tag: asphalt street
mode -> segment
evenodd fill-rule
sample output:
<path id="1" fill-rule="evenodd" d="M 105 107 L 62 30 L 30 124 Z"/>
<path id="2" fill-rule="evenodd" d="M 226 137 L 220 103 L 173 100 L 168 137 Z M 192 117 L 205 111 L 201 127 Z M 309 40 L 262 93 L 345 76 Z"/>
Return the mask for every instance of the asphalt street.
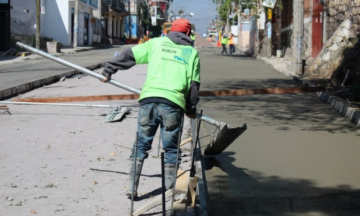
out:
<path id="1" fill-rule="evenodd" d="M 202 97 L 198 106 L 207 116 L 234 126 L 242 126 L 245 122 L 249 129 L 242 135 L 219 156 L 204 156 L 209 196 L 209 209 L 212 216 L 235 215 L 255 216 L 262 215 L 290 216 L 305 215 L 329 216 L 336 215 L 360 215 L 360 173 L 358 152 L 360 152 L 360 129 L 328 105 L 323 103 L 314 93 L 303 93 L 299 94 L 253 95 L 223 97 Z M 293 87 L 300 85 L 267 65 L 247 56 L 229 56 L 219 55 L 212 51 L 201 50 L 201 90 L 218 90 L 252 88 Z M 45 59 L 34 59 L 0 66 L 0 89 L 61 72 L 67 68 Z M 63 58 L 80 65 L 84 66 L 105 61 L 122 48 L 115 49 L 94 50 L 76 54 L 63 56 Z M 212 132 L 215 128 L 203 122 L 200 136 L 202 149 L 208 145 Z M 126 73 L 121 77 L 126 80 Z M 136 77 L 129 80 L 136 80 Z"/>

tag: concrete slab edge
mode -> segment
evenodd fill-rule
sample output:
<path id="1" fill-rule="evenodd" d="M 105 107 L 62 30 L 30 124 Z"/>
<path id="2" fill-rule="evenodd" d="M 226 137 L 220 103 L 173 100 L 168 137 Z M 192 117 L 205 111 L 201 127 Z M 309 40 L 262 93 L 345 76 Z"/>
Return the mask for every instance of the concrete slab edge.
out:
<path id="1" fill-rule="evenodd" d="M 22 94 L 35 89 L 38 88 L 54 83 L 58 81 L 63 77 L 71 77 L 77 74 L 82 73 L 74 70 L 66 72 L 62 73 L 61 73 L 51 76 L 37 80 L 22 84 L 12 87 L 6 89 L 0 90 L 0 100 L 4 100 L 9 98 L 19 96 L 17 95 Z M 92 70 L 97 69 L 103 67 L 104 63 L 100 63 L 98 64 L 92 65 L 85 68 Z"/>
<path id="2" fill-rule="evenodd" d="M 354 124 L 359 125 L 360 125 L 360 109 L 358 108 L 339 98 L 326 92 L 316 92 L 317 96 L 325 103 L 329 104 L 335 108 L 339 113 L 351 120 Z M 272 67 L 276 70 L 285 75 L 285 76 L 292 77 L 294 81 L 300 82 L 303 84 L 301 85 L 310 86 L 314 86 L 316 85 L 310 82 L 311 81 L 304 80 L 298 76 L 294 76 L 291 72 L 287 71 L 280 71 L 276 69 L 274 65 L 264 59 L 260 57 L 256 57 L 258 61 L 260 61 Z"/>

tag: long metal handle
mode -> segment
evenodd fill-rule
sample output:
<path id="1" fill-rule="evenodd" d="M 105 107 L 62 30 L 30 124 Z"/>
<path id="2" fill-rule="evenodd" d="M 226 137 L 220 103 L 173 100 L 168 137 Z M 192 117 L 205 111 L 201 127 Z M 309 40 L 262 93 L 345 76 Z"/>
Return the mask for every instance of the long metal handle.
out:
<path id="1" fill-rule="evenodd" d="M 106 78 L 102 75 L 98 73 L 94 72 L 90 70 L 74 64 L 57 57 L 32 47 L 24 44 L 20 42 L 17 42 L 16 45 L 22 48 L 27 50 L 44 57 L 64 65 L 74 69 L 81 72 L 85 73 L 91 76 L 100 80 L 102 80 Z M 124 89 L 134 93 L 136 94 L 140 94 L 141 92 L 140 90 L 123 84 L 113 79 L 110 79 L 108 83 Z"/>
<path id="2" fill-rule="evenodd" d="M 87 107 L 96 107 L 107 108 L 118 107 L 115 105 L 101 105 L 83 104 L 76 104 L 58 103 L 46 103 L 28 102 L 20 102 L 4 101 L 0 101 L 0 104 L 7 104 L 24 105 L 41 105 L 58 106 L 70 106 Z"/>
<path id="3" fill-rule="evenodd" d="M 17 42 L 16 45 L 22 48 L 49 59 L 69 67 L 81 72 L 85 73 L 91 76 L 100 80 L 102 80 L 106 78 L 102 75 L 98 73 L 94 72 L 90 70 L 74 64 L 57 57 L 32 47 L 24 44 L 20 42 Z M 111 79 L 107 82 L 113 85 L 129 91 L 136 94 L 140 95 L 141 91 L 140 90 L 121 83 L 113 79 Z M 216 126 L 220 126 L 220 122 L 217 121 L 206 116 L 200 115 L 201 114 L 196 114 L 197 118 L 208 123 Z"/>

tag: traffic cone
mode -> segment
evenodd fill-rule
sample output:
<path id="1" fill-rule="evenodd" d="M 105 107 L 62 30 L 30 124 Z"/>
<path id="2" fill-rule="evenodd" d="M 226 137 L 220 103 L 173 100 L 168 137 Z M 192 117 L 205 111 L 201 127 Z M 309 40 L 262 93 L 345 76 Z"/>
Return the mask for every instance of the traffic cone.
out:
<path id="1" fill-rule="evenodd" d="M 217 47 L 221 47 L 221 44 L 219 39 L 217 42 L 217 46 L 216 44 Z"/>

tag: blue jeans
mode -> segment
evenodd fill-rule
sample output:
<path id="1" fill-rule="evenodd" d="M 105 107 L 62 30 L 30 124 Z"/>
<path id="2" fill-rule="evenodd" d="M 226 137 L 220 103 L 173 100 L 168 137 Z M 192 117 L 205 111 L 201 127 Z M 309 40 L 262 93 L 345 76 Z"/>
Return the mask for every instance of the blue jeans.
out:
<path id="1" fill-rule="evenodd" d="M 165 152 L 165 164 L 176 164 L 177 153 L 178 139 L 183 127 L 184 115 L 184 111 L 180 108 L 175 108 L 163 103 L 148 103 L 141 106 L 139 111 L 138 118 L 138 137 L 137 158 L 145 159 L 148 158 L 148 151 L 151 150 L 151 146 L 158 127 L 160 126 L 160 131 L 162 140 L 163 148 Z M 133 147 L 132 152 L 130 157 L 134 157 L 134 149 Z M 135 142 L 134 145 L 135 148 Z M 179 160 L 180 163 L 180 157 Z"/>

